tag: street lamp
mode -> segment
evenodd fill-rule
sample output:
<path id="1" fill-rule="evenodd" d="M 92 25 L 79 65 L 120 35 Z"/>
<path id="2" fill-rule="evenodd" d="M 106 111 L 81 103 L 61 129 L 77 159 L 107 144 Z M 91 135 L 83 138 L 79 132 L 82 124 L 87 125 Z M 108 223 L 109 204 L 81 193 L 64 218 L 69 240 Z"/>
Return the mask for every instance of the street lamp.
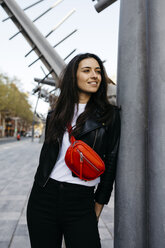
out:
<path id="1" fill-rule="evenodd" d="M 15 138 L 17 136 L 17 132 L 18 120 L 21 118 L 17 117 L 12 117 L 11 120 L 12 118 L 15 122 L 14 135 Z"/>

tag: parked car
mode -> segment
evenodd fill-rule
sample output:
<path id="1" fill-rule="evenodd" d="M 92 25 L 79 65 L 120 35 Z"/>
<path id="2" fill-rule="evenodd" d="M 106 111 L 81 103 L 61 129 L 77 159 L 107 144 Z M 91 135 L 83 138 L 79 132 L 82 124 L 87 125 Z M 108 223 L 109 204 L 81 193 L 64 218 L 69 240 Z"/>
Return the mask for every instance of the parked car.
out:
<path id="1" fill-rule="evenodd" d="M 32 132 L 30 131 L 26 133 L 26 137 L 32 137 Z"/>

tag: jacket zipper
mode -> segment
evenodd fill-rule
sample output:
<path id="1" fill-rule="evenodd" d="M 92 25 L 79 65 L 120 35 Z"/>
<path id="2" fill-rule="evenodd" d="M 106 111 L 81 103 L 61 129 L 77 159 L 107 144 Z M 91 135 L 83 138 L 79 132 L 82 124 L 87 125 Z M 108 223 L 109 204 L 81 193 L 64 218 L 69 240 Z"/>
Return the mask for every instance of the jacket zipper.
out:
<path id="1" fill-rule="evenodd" d="M 96 132 L 94 142 L 92 148 L 93 149 L 94 149 L 94 145 L 95 146 L 98 133 L 98 129 L 96 129 Z"/>
<path id="2" fill-rule="evenodd" d="M 48 177 L 46 181 L 43 186 L 43 189 L 45 187 L 49 179 L 53 169 L 52 169 L 48 176 Z M 58 141 L 58 149 L 59 147 L 59 139 Z"/>
<path id="3" fill-rule="evenodd" d="M 90 162 L 83 154 L 84 153 L 80 152 L 77 148 L 78 153 L 79 151 L 80 157 L 80 163 L 84 162 L 83 161 L 84 158 L 95 170 L 100 171 L 97 167 Z"/>

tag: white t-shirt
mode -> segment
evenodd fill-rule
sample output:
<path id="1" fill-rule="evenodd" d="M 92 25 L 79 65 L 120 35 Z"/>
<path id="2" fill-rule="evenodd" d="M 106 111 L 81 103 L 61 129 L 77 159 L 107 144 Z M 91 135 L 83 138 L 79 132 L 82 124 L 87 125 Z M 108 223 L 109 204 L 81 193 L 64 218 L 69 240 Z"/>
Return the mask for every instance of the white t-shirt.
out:
<path id="1" fill-rule="evenodd" d="M 68 132 L 66 131 L 64 134 L 61 148 L 59 152 L 57 160 L 55 165 L 50 176 L 51 178 L 61 182 L 65 182 L 83 185 L 89 186 L 93 186 L 97 185 L 100 181 L 100 177 L 97 178 L 91 181 L 86 181 L 82 180 L 77 177 L 73 177 L 71 171 L 67 166 L 64 159 L 65 159 L 65 155 L 67 150 L 70 145 L 69 136 Z M 77 108 L 75 108 L 74 117 L 73 116 L 72 126 L 74 126 L 79 115 L 84 111 L 86 104 L 79 104 L 78 107 L 78 111 L 77 113 Z"/>

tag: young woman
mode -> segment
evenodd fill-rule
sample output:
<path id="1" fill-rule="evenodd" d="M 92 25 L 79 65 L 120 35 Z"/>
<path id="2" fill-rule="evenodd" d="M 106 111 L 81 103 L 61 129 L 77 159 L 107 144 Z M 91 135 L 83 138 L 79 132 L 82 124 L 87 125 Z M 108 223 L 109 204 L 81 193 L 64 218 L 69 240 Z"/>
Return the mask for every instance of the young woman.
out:
<path id="1" fill-rule="evenodd" d="M 62 238 L 63 234 L 65 240 L 66 248 L 99 248 L 101 247 L 97 223 L 103 207 L 109 201 L 112 190 L 115 177 L 120 131 L 120 119 L 118 107 L 111 105 L 107 99 L 107 80 L 106 73 L 101 60 L 94 54 L 87 53 L 75 56 L 67 65 L 62 75 L 59 83 L 61 91 L 57 101 L 55 109 L 48 114 L 46 125 L 45 140 L 41 151 L 38 169 L 37 170 L 33 187 L 30 196 L 27 209 L 27 220 L 31 244 L 32 248 L 61 248 Z M 65 154 L 70 144 L 69 135 L 67 128 L 69 122 L 72 126 L 72 134 L 76 139 L 84 141 L 98 153 L 105 163 L 105 172 L 99 177 L 91 181 L 85 181 L 74 175 L 65 163 Z"/>

